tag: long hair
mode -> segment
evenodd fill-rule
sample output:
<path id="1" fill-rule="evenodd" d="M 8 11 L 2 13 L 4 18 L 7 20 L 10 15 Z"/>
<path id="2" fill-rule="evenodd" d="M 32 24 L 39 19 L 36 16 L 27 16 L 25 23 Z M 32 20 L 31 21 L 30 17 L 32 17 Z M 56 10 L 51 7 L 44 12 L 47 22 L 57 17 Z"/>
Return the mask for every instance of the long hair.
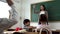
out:
<path id="1" fill-rule="evenodd" d="M 45 14 L 41 14 L 41 16 L 39 18 L 39 24 L 41 24 L 41 22 L 46 22 L 47 24 L 47 18 Z"/>
<path id="2" fill-rule="evenodd" d="M 45 5 L 41 4 L 42 7 L 43 5 L 45 12 L 46 10 L 46 9 Z M 41 9 L 40 10 L 41 12 Z"/>

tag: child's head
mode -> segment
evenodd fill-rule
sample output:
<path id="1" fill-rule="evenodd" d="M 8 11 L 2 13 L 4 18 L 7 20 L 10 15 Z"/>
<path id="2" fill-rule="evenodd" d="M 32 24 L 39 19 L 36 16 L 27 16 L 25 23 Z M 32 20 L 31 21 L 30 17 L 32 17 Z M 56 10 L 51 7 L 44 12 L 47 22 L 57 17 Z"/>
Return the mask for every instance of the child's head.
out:
<path id="1" fill-rule="evenodd" d="M 40 22 L 39 23 L 43 22 L 41 23 L 43 23 L 47 22 L 47 18 L 45 14 L 41 14 L 40 18 L 39 19 Z"/>
<path id="2" fill-rule="evenodd" d="M 29 26 L 30 24 L 30 20 L 29 19 L 25 19 L 23 22 L 24 25 Z"/>

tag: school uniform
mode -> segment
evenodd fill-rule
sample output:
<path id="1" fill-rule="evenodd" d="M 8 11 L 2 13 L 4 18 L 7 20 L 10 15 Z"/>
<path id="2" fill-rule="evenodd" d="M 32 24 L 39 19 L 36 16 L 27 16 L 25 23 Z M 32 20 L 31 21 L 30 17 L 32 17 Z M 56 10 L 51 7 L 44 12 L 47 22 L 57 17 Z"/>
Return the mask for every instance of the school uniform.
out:
<path id="1" fill-rule="evenodd" d="M 28 26 L 24 25 L 24 29 L 26 29 L 26 31 L 31 32 L 32 32 L 32 28 L 28 28 L 31 26 Z"/>

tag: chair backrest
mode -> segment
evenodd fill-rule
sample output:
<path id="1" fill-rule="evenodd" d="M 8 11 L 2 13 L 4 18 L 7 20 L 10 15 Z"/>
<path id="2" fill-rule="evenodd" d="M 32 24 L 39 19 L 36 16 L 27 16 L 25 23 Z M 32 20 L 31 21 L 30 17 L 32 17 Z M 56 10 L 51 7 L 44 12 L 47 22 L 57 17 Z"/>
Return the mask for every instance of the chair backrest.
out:
<path id="1" fill-rule="evenodd" d="M 39 34 L 42 34 L 42 31 L 45 31 L 46 33 L 47 34 L 52 34 L 51 30 L 47 28 L 41 28 Z"/>

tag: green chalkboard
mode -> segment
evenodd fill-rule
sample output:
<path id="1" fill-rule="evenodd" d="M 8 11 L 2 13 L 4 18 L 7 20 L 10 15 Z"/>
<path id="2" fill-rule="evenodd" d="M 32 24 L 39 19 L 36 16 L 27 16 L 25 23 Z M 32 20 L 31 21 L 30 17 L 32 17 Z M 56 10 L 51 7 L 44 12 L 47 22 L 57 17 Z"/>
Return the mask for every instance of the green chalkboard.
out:
<path id="1" fill-rule="evenodd" d="M 40 10 L 40 5 L 43 4 L 45 5 L 48 12 L 48 21 L 60 21 L 60 0 L 53 0 L 55 1 L 44 2 L 33 4 L 31 4 L 31 21 L 34 22 L 38 22 L 38 16 L 39 16 L 37 12 L 41 11 Z"/>

